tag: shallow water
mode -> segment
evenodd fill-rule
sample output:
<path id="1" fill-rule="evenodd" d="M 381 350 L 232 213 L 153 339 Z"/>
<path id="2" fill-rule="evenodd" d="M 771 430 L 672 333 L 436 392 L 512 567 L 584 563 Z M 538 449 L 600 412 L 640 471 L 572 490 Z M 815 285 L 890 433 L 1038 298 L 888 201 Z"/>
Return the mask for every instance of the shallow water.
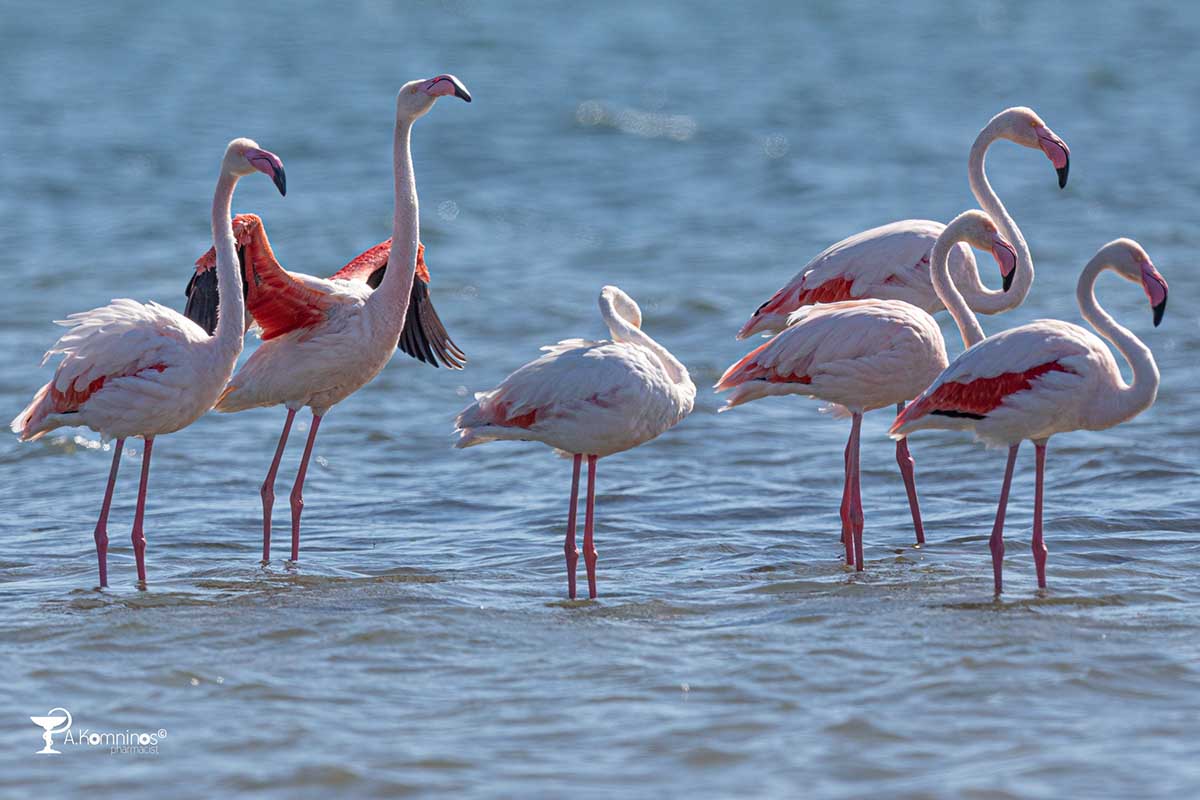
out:
<path id="1" fill-rule="evenodd" d="M 278 483 L 276 560 L 261 570 L 258 490 L 284 415 L 277 409 L 208 418 L 157 443 L 147 521 L 149 588 L 138 591 L 128 539 L 141 442 L 129 442 L 111 522 L 110 589 L 97 593 L 91 535 L 110 458 L 92 432 L 62 431 L 37 444 L 0 441 L 0 675 L 0 794 L 194 795 L 607 795 L 976 797 L 1195 796 L 1200 790 L 1200 598 L 1197 484 L 1195 270 L 1200 164 L 1194 157 L 1200 14 L 1180 4 L 946 7 L 921 1 L 895 17 L 867 3 L 664 9 L 638 2 L 601 14 L 456 1 L 397 9 L 375 2 L 300 14 L 289 7 L 96 5 L 70 13 L 5 4 L 0 39 L 0 238 L 9 284 L 0 325 L 0 399 L 13 415 L 50 372 L 35 365 L 57 333 L 49 321 L 122 295 L 181 305 L 190 262 L 207 248 L 207 211 L 219 149 L 234 135 L 251 135 L 286 160 L 290 195 L 280 200 L 266 180 L 244 181 L 234 207 L 264 214 L 279 258 L 292 269 L 326 274 L 387 234 L 390 217 L 390 120 L 393 91 L 405 79 L 451 70 L 472 89 L 474 104 L 444 102 L 420 122 L 413 141 L 435 300 L 447 327 L 473 360 L 463 374 L 431 369 L 399 356 L 374 383 L 329 414 L 307 485 L 302 563 L 284 565 L 288 490 L 308 421 L 298 424 Z M 1164 377 L 1156 406 L 1124 427 L 1051 441 L 1046 514 L 1050 590 L 1037 593 L 1029 550 L 1033 448 L 1021 455 L 1009 515 L 1006 595 L 992 603 L 987 540 L 1004 457 L 954 434 L 921 434 L 912 441 L 931 544 L 917 551 L 882 412 L 868 416 L 862 436 L 868 572 L 854 576 L 839 565 L 840 457 L 848 427 L 803 399 L 760 402 L 716 418 L 717 398 L 702 389 L 695 415 L 651 445 L 601 462 L 598 498 L 601 600 L 566 603 L 561 548 L 570 465 L 531 443 L 451 450 L 453 413 L 553 340 L 602 333 L 594 300 L 602 283 L 618 283 L 642 303 L 646 329 L 680 356 L 703 388 L 748 347 L 732 337 L 750 311 L 823 246 L 853 231 L 905 216 L 947 219 L 970 205 L 965 153 L 979 126 L 1008 104 L 1032 105 L 1072 147 L 1071 185 L 1060 193 L 1045 158 L 1004 143 L 992 149 L 989 174 L 1028 237 L 1039 271 L 1026 306 L 983 324 L 989 332 L 1047 315 L 1077 320 L 1072 287 L 1085 260 L 1108 239 L 1138 238 L 1172 286 L 1166 322 L 1153 330 L 1142 292 L 1106 277 L 1100 300 L 1152 346 Z M 57 758 L 35 757 L 39 731 L 26 717 L 68 707 L 78 731 L 167 731 L 154 755 L 76 746 Z"/>

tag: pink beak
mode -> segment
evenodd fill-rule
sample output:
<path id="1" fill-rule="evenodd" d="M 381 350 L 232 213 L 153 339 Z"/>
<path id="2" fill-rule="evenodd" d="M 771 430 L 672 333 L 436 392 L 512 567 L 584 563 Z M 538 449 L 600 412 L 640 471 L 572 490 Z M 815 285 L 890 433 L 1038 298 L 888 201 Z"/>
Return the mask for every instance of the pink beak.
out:
<path id="1" fill-rule="evenodd" d="M 1043 126 L 1037 132 L 1040 147 L 1053 164 L 1058 175 L 1060 188 L 1065 188 L 1069 172 L 1069 149 L 1065 142 L 1047 127 Z"/>
<path id="2" fill-rule="evenodd" d="M 1017 261 L 1017 255 L 1013 246 L 1000 235 L 996 234 L 992 248 L 992 253 L 1001 271 L 1003 288 L 1006 292 L 1010 288 L 1014 278 Z"/>

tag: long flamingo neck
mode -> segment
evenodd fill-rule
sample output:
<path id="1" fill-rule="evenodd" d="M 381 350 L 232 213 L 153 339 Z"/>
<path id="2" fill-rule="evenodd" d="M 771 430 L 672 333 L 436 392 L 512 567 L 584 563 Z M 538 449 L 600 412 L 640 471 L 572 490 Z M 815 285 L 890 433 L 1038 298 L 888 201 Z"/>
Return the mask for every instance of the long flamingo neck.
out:
<path id="1" fill-rule="evenodd" d="M 968 169 L 971 190 L 980 205 L 996 223 L 1007 240 L 1014 246 L 1018 258 L 1012 284 L 1007 291 L 990 290 L 981 284 L 964 286 L 967 302 L 973 310 L 989 315 L 1013 309 L 1024 301 L 1032 285 L 1034 273 L 1030 250 L 1020 230 L 1002 202 L 990 185 L 985 170 L 986 153 L 992 143 L 1002 137 L 993 124 L 989 124 L 978 135 L 970 151 Z"/>
<path id="2" fill-rule="evenodd" d="M 955 321 L 966 348 L 970 348 L 986 337 L 975 315 L 952 280 L 949 269 L 949 256 L 952 249 L 962 240 L 953 224 L 946 228 L 936 241 L 932 252 L 931 263 L 931 277 L 935 291 Z"/>
<path id="3" fill-rule="evenodd" d="M 623 315 L 608 296 L 602 296 L 600 303 L 601 315 L 609 330 L 613 341 L 632 343 L 649 350 L 658 357 L 672 382 L 677 385 L 691 381 L 686 369 L 671 353 Z"/>
<path id="4" fill-rule="evenodd" d="M 410 148 L 412 121 L 398 118 L 395 126 L 394 145 L 394 215 L 387 269 L 381 284 L 368 300 L 389 323 L 385 326 L 391 336 L 397 336 L 403 327 L 415 272 L 419 233 L 419 208 Z"/>
<path id="5" fill-rule="evenodd" d="M 1101 272 L 1112 268 L 1103 248 L 1085 267 L 1077 285 L 1077 299 L 1082 315 L 1096 331 L 1114 345 L 1131 366 L 1133 379 L 1132 384 L 1125 384 L 1120 375 L 1114 376 L 1119 387 L 1117 392 L 1105 396 L 1092 422 L 1105 427 L 1117 424 L 1133 417 L 1151 406 L 1155 400 L 1160 380 L 1159 371 L 1150 349 L 1130 331 L 1119 324 L 1099 305 L 1093 288 Z"/>
<path id="6" fill-rule="evenodd" d="M 231 207 L 233 195 L 239 176 L 223 166 L 214 195 L 212 210 L 212 231 L 215 250 L 219 300 L 218 319 L 212 340 L 220 351 L 235 358 L 241 352 L 245 329 L 245 312 L 242 279 L 231 222 Z"/>

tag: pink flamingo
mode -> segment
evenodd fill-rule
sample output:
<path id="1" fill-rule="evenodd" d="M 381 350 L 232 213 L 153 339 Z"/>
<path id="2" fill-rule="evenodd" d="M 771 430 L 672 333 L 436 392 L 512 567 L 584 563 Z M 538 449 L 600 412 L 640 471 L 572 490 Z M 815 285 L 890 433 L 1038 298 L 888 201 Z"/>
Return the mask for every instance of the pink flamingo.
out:
<path id="1" fill-rule="evenodd" d="M 597 458 L 631 449 L 659 436 L 687 416 L 693 408 L 695 387 L 686 368 L 669 351 L 641 330 L 642 311 L 631 297 L 615 286 L 604 286 L 599 297 L 600 312 L 613 338 L 609 341 L 570 339 L 542 348 L 546 354 L 514 371 L 496 389 L 476 394 L 474 403 L 462 411 L 456 419 L 457 447 L 463 448 L 498 440 L 540 441 L 574 458 L 570 506 L 564 547 L 570 600 L 576 597 L 576 567 L 579 554 L 575 544 L 576 514 L 582 456 L 588 455 L 588 479 L 583 550 L 588 577 L 590 599 L 596 599 L 596 564 L 598 556 L 594 546 L 594 505 Z"/>
<path id="2" fill-rule="evenodd" d="M 859 481 L 859 438 L 863 412 L 901 403 L 919 394 L 947 364 L 945 345 L 937 323 L 929 313 L 900 300 L 863 299 L 808 306 L 792 314 L 785 329 L 727 369 L 715 387 L 718 392 L 735 389 L 720 412 L 763 397 L 798 394 L 824 400 L 852 416 L 851 431 L 845 454 L 845 480 L 841 510 L 846 563 L 864 569 L 862 534 L 864 524 Z M 960 241 L 991 251 L 1003 269 L 1010 269 L 1017 256 L 1014 249 L 984 212 L 968 210 L 948 224 L 936 240 L 932 253 L 934 284 L 943 295 L 967 348 L 984 338 L 983 330 L 953 287 L 948 266 L 949 253 Z M 923 539 L 914 478 L 910 468 L 903 476 L 919 539 Z"/>
<path id="3" fill-rule="evenodd" d="M 1151 303 L 1154 326 L 1160 324 L 1167 302 L 1168 286 L 1140 245 L 1130 239 L 1118 239 L 1101 248 L 1083 270 L 1075 292 L 1082 315 L 1096 331 L 1115 345 L 1132 368 L 1133 382 L 1127 385 L 1110 350 L 1100 338 L 1080 326 L 1056 320 L 1040 320 L 991 336 L 958 357 L 898 416 L 889 433 L 898 438 L 926 428 L 970 430 L 987 444 L 1008 445 L 1008 458 L 995 521 L 990 540 L 996 596 L 1002 592 L 1003 525 L 1016 456 L 1021 441 L 1028 439 L 1035 443 L 1036 475 L 1032 547 L 1039 587 L 1045 589 L 1046 548 L 1043 541 L 1042 514 L 1046 444 L 1051 435 L 1077 430 L 1104 430 L 1131 419 L 1154 404 L 1160 377 L 1150 349 L 1100 307 L 1093 292 L 1098 276 L 1107 269 L 1132 282 L 1140 282 Z"/>
<path id="4" fill-rule="evenodd" d="M 931 314 L 945 309 L 931 280 L 930 262 L 933 245 L 946 226 L 932 220 L 903 220 L 855 234 L 825 249 L 756 310 L 737 335 L 740 340 L 759 332 L 776 333 L 784 328 L 791 313 L 807 305 L 866 298 L 903 300 Z M 1069 148 L 1030 108 L 1014 107 L 998 113 L 978 134 L 969 153 L 968 171 L 970 188 L 981 208 L 988 213 L 1017 251 L 1017 263 L 1002 270 L 1004 291 L 989 290 L 980 282 L 971 250 L 964 246 L 952 251 L 950 269 L 969 306 L 980 313 L 995 314 L 1015 308 L 1023 302 L 1033 281 L 1032 259 L 1025 239 L 987 179 L 984 160 L 991 143 L 1003 138 L 1028 148 L 1043 151 L 1056 168 L 1060 188 L 1065 187 L 1069 170 Z"/>
<path id="5" fill-rule="evenodd" d="M 329 280 L 283 270 L 271 254 L 259 223 L 257 235 L 251 220 L 241 232 L 261 297 L 255 301 L 255 322 L 261 327 L 263 342 L 237 372 L 216 402 L 216 411 L 227 412 L 283 404 L 288 411 L 273 460 L 260 492 L 263 505 L 263 561 L 269 560 L 274 483 L 295 414 L 303 406 L 312 409 L 312 423 L 290 498 L 292 529 L 291 561 L 298 561 L 303 487 L 319 426 L 327 411 L 373 379 L 387 365 L 405 326 L 417 268 L 419 219 L 417 194 L 410 149 L 412 125 L 443 96 L 455 96 L 470 103 L 471 95 L 455 76 L 443 75 L 405 84 L 397 95 L 394 137 L 395 209 L 391 242 L 373 248 Z M 375 288 L 370 281 L 382 267 L 386 267 Z"/>
<path id="6" fill-rule="evenodd" d="M 107 522 L 124 441 L 129 436 L 142 436 L 145 443 L 132 538 L 139 582 L 146 582 L 143 523 L 151 456 L 155 437 L 187 427 L 211 408 L 228 381 L 243 345 L 244 309 L 229 211 L 238 178 L 257 170 L 271 176 L 282 196 L 287 189 L 282 161 L 249 139 L 234 139 L 226 148 L 212 206 L 212 228 L 224 309 L 212 336 L 182 315 L 157 303 L 118 299 L 103 307 L 72 315 L 58 323 L 70 328 L 47 353 L 43 363 L 55 354 L 63 354 L 53 379 L 38 391 L 29 405 L 12 421 L 11 428 L 24 440 L 34 440 L 59 427 L 82 425 L 116 441 L 106 492 L 94 534 L 101 587 L 107 586 Z"/>

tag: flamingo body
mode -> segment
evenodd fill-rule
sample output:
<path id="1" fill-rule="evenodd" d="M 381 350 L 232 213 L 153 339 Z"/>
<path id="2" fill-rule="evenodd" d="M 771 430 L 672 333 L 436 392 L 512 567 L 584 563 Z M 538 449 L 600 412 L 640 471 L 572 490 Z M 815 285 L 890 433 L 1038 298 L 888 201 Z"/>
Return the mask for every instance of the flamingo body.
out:
<path id="1" fill-rule="evenodd" d="M 793 313 L 783 331 L 730 367 L 715 386 L 718 391 L 734 389 L 721 411 L 764 397 L 788 394 L 800 394 L 832 402 L 847 409 L 863 412 L 901 403 L 919 394 L 947 365 L 947 355 L 940 329 L 930 314 L 904 301 L 865 299 L 812 306 Z"/>
<path id="2" fill-rule="evenodd" d="M 762 305 L 737 334 L 741 340 L 758 333 L 775 333 L 785 329 L 790 313 L 808 305 L 866 298 L 900 300 L 932 314 L 945 309 L 933 287 L 930 275 L 930 256 L 933 245 L 946 226 L 937 221 L 913 219 L 895 222 L 860 232 L 836 243 L 817 255 L 791 280 Z M 964 286 L 977 271 L 974 255 L 966 245 L 959 245 L 952 250 L 950 261 L 951 274 L 956 282 Z"/>
<path id="3" fill-rule="evenodd" d="M 1118 423 L 1105 413 L 1103 398 L 1112 395 L 1123 384 L 1118 366 L 1109 349 L 1096 335 L 1074 324 L 1056 320 L 1040 320 L 993 335 L 958 357 L 905 410 L 895 422 L 895 431 L 904 435 L 928 427 L 973 430 L 978 438 L 994 446 L 1007 446 L 1020 441 L 1045 439 L 1055 434 L 1080 429 L 1104 429 Z"/>
<path id="4" fill-rule="evenodd" d="M 58 323 L 69 329 L 46 354 L 42 364 L 57 354 L 63 356 L 51 381 L 39 390 L 31 404 L 12 422 L 12 428 L 24 440 L 33 440 L 60 426 L 85 426 L 111 439 L 172 433 L 194 422 L 212 407 L 233 370 L 233 361 L 212 344 L 208 333 L 182 315 L 160 304 L 118 299 L 103 307 L 71 315 Z"/>

